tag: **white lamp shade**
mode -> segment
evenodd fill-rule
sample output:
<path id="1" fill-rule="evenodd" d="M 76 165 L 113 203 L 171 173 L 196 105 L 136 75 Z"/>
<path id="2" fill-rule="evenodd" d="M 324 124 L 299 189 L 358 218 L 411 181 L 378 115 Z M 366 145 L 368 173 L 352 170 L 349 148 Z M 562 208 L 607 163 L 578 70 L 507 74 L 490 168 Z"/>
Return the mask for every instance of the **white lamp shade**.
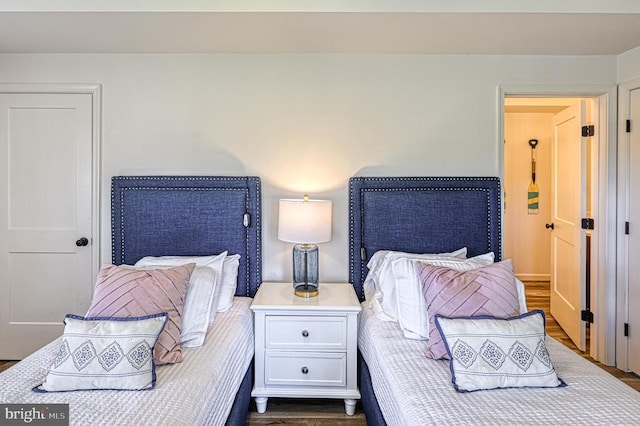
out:
<path id="1" fill-rule="evenodd" d="M 328 200 L 323 200 L 281 199 L 279 203 L 278 240 L 299 244 L 312 244 L 331 241 L 332 202 Z"/>

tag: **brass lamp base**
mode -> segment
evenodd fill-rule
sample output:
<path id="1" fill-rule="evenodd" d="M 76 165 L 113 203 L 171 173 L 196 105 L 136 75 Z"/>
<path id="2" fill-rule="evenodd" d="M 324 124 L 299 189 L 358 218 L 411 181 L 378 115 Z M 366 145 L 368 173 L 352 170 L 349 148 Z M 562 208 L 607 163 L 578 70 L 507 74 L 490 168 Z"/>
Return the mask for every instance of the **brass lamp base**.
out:
<path id="1" fill-rule="evenodd" d="M 301 297 L 308 298 L 317 296 L 319 292 L 318 287 L 310 285 L 306 285 L 302 284 L 297 287 L 294 288 L 294 292 L 296 296 Z"/>

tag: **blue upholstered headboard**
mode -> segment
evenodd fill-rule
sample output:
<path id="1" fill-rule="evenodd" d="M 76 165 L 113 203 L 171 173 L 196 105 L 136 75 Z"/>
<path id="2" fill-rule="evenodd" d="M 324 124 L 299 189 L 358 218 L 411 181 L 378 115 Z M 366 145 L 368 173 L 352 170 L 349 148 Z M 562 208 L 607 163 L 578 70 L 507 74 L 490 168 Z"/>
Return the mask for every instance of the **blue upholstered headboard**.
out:
<path id="1" fill-rule="evenodd" d="M 117 264 L 133 264 L 143 256 L 163 256 L 168 255 L 191 256 L 218 254 L 224 251 L 241 255 L 236 296 L 253 296 L 261 282 L 261 183 L 259 177 L 185 176 L 118 176 L 112 178 L 112 263 Z"/>
<path id="2" fill-rule="evenodd" d="M 349 230 L 350 278 L 361 300 L 364 300 L 362 285 L 368 271 L 367 266 L 368 260 L 376 251 L 384 249 L 417 253 L 448 252 L 467 246 L 469 257 L 493 251 L 496 259 L 501 259 L 501 194 L 499 178 L 490 177 L 352 177 L 349 183 Z"/>

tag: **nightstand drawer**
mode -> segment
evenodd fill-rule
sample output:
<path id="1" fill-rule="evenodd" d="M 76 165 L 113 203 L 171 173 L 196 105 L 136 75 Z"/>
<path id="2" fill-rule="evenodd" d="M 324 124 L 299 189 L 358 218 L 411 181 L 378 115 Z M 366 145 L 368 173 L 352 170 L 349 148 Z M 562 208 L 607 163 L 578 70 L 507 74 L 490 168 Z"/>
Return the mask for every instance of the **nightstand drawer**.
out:
<path id="1" fill-rule="evenodd" d="M 347 319 L 343 316 L 320 316 L 316 317 L 304 316 L 266 316 L 266 334 L 265 344 L 267 349 L 317 349 L 344 350 L 347 346 Z"/>
<path id="2" fill-rule="evenodd" d="M 267 352 L 265 362 L 265 385 L 270 386 L 276 385 L 285 386 L 305 386 L 342 387 L 346 386 L 346 353 L 293 353 Z"/>

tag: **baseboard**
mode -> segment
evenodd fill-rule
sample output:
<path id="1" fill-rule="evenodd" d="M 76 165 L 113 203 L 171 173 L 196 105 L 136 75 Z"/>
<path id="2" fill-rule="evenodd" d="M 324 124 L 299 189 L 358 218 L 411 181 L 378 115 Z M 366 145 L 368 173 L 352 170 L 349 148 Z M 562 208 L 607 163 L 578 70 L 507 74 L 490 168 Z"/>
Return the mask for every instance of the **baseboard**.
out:
<path id="1" fill-rule="evenodd" d="M 521 281 L 525 282 L 526 281 L 533 281 L 550 282 L 550 274 L 515 274 L 516 278 L 517 278 Z"/>

